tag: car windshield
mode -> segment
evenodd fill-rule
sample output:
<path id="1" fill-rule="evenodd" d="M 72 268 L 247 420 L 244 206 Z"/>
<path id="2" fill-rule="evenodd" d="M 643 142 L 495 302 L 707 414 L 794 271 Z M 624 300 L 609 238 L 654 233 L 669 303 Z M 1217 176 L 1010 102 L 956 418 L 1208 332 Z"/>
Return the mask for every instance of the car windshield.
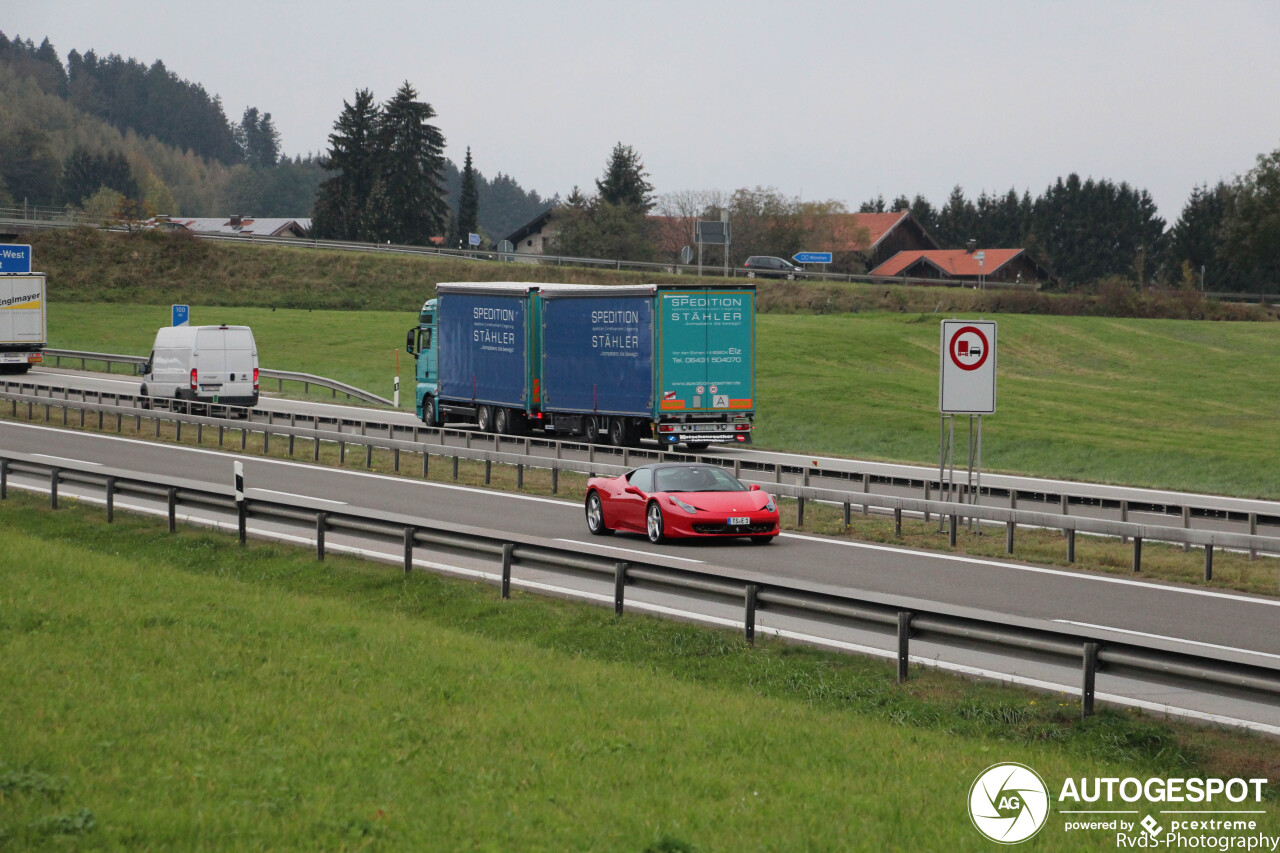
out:
<path id="1" fill-rule="evenodd" d="M 730 474 L 717 468 L 702 466 L 660 468 L 655 471 L 655 492 L 705 492 L 746 491 L 746 487 Z"/>

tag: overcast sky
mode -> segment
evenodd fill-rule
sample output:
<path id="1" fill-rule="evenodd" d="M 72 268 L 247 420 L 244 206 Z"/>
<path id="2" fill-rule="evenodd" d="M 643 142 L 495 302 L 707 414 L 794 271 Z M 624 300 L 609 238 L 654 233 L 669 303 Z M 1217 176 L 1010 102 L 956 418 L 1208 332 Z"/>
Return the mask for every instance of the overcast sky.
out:
<path id="1" fill-rule="evenodd" d="M 1073 172 L 1147 188 L 1171 224 L 1193 186 L 1248 172 L 1259 154 L 1280 148 L 1280 2 L 1032 2 L 819 2 L 697 2 L 554 2 L 305 2 L 207 3 L 8 0 L 0 14 L 0 31 L 53 42 L 63 58 L 73 48 L 155 61 L 220 96 L 232 122 L 250 105 L 272 114 L 287 154 L 321 151 L 343 102 L 365 87 L 384 101 L 407 79 L 436 110 L 451 159 L 460 164 L 468 144 L 482 173 L 504 172 L 544 195 L 592 187 L 616 141 L 640 151 L 657 192 L 765 185 L 804 199 L 837 199 L 855 207 L 868 197 L 923 194 L 939 206 L 957 183 L 971 196 L 1015 188 L 1037 194 L 1057 177 Z"/>

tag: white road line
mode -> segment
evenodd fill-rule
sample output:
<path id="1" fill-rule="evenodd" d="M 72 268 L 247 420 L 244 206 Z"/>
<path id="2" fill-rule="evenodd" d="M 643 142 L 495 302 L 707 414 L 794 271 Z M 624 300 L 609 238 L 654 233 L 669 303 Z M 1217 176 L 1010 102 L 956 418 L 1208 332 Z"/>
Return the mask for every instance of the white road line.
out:
<path id="1" fill-rule="evenodd" d="M 250 492 L 257 492 L 277 495 L 311 501 L 329 503 L 344 506 L 348 505 L 346 502 L 314 497 L 269 489 L 255 488 L 247 488 L 246 494 Z"/>
<path id="2" fill-rule="evenodd" d="M 1167 585 L 997 561 L 930 551 L 918 551 L 886 545 L 832 539 L 793 533 L 782 533 L 779 538 L 804 540 L 834 546 L 858 548 L 900 554 L 917 558 L 928 558 L 1068 578 L 1079 581 L 1117 584 L 1144 588 L 1150 591 L 1214 598 L 1280 608 L 1280 600 L 1270 600 L 1257 597 Z M 435 488 L 457 490 L 471 493 L 553 504 L 576 508 L 580 506 L 577 501 L 527 495 L 364 472 L 318 466 L 298 462 L 232 454 L 213 450 L 172 445 L 161 445 L 175 450 L 211 455 L 230 460 L 251 460 L 255 463 L 283 465 L 317 471 L 335 471 L 349 475 L 405 484 L 413 484 Z M 143 445 L 153 443 L 119 436 L 88 433 L 74 433 L 96 439 Z M 66 434 L 64 430 L 18 422 L 4 422 L 15 427 Z"/>
<path id="3" fill-rule="evenodd" d="M 670 559 L 702 564 L 706 561 L 690 558 L 674 556 L 666 553 L 656 554 L 635 549 L 631 549 L 615 546 L 601 545 L 595 542 L 587 542 L 566 538 L 558 538 L 553 541 L 563 542 L 578 545 L 584 545 L 589 544 L 594 547 L 618 551 L 629 554 L 633 554 L 648 558 L 659 556 Z"/>
<path id="4" fill-rule="evenodd" d="M 1181 638 L 1107 626 L 1062 619 L 1055 620 L 1055 622 L 1137 636 L 1155 639 L 1167 640 L 1180 643 L 1225 651 L 1229 651 L 1276 659 L 1280 659 L 1280 654 L 1269 653 Z"/>
<path id="5" fill-rule="evenodd" d="M 1126 707 L 1133 707 L 1159 714 L 1175 716 L 1256 731 L 1272 735 L 1280 735 L 1279 726 L 1137 699 L 1116 694 L 1099 692 L 1094 694 L 1097 700 Z M 908 657 L 911 663 L 950 672 L 1057 693 L 1078 694 L 1078 687 L 912 655 Z M 781 638 L 794 640 L 818 647 L 827 647 L 876 657 L 896 659 L 896 652 L 783 629 L 767 628 L 760 619 L 757 623 L 757 633 L 769 632 Z M 678 617 L 690 621 L 740 630 L 740 621 L 635 600 L 627 602 L 628 609 Z M 549 592 L 606 604 L 613 604 L 613 596 L 512 577 L 512 586 Z M 500 581 L 500 575 L 431 561 L 414 559 L 413 565 L 492 582 Z M 333 543 L 326 546 L 326 552 L 343 553 L 391 564 L 400 564 L 402 560 L 393 554 Z M 315 546 L 315 538 L 265 530 L 250 526 L 245 530 L 257 538 Z M 177 517 L 186 522 L 233 532 L 237 525 L 209 518 L 186 515 Z M 154 516 L 168 516 L 166 511 L 117 501 L 117 508 Z M 86 494 L 81 499 L 88 503 L 104 504 L 105 500 Z M 21 487 L 39 494 L 49 489 L 38 487 Z"/>
<path id="6" fill-rule="evenodd" d="M 38 453 L 36 454 L 31 454 L 32 456 L 77 464 L 84 464 L 99 467 L 101 467 L 101 463 L 91 462 L 65 457 Z"/>
<path id="7" fill-rule="evenodd" d="M 1271 599 L 1206 590 L 1172 586 L 1079 572 L 1074 572 L 931 551 L 920 551 L 878 544 L 830 539 L 794 533 L 782 533 L 779 537 L 818 542 L 832 545 L 893 553 L 916 557 L 929 557 L 941 560 L 1058 576 L 1086 582 L 1090 581 L 1140 587 L 1153 591 L 1217 598 L 1268 606 L 1280 607 L 1280 599 Z"/>

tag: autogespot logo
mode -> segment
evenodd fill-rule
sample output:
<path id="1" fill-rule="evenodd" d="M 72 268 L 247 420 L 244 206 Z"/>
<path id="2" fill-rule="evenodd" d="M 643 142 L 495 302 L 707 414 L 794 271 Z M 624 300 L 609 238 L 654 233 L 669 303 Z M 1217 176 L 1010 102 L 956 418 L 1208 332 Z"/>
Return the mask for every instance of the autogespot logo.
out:
<path id="1" fill-rule="evenodd" d="M 969 792 L 969 812 L 976 829 L 990 840 L 1005 844 L 1019 843 L 1033 837 L 1045 824 L 1049 811 L 1048 790 L 1042 778 L 1032 769 L 1024 765 L 1013 763 L 1003 763 L 990 766 L 976 778 Z"/>

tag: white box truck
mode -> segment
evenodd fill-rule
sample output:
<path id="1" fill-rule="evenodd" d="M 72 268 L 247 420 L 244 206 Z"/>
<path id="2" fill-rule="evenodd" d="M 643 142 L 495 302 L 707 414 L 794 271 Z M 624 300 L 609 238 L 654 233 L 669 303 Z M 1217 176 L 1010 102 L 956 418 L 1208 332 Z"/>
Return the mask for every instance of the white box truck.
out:
<path id="1" fill-rule="evenodd" d="M 46 295 L 46 282 L 44 273 L 27 274 L 0 274 L 0 373 L 26 373 L 32 364 L 42 364 L 44 350 L 47 344 Z"/>
<path id="2" fill-rule="evenodd" d="M 146 407 L 163 401 L 171 407 L 174 401 L 189 401 L 207 405 L 254 407 L 259 401 L 259 366 L 255 340 L 249 326 L 165 326 L 158 330 L 151 353 L 140 369 L 143 379 L 140 391 L 142 405 Z"/>

